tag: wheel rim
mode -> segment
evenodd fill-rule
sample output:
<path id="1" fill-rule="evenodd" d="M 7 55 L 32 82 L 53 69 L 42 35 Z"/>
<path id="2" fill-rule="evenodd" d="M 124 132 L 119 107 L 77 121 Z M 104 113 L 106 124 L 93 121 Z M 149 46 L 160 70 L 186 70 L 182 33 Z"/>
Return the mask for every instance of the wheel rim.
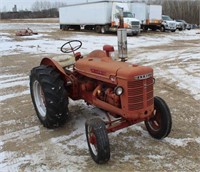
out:
<path id="1" fill-rule="evenodd" d="M 155 131 L 156 131 L 160 130 L 161 126 L 161 118 L 160 111 L 156 109 L 154 111 L 154 116 L 153 117 L 149 119 L 148 123 L 150 128 Z"/>
<path id="2" fill-rule="evenodd" d="M 88 142 L 91 149 L 91 150 L 96 157 L 97 155 L 97 144 L 96 137 L 94 133 L 93 128 L 92 128 L 88 126 Z"/>
<path id="3" fill-rule="evenodd" d="M 33 84 L 33 93 L 35 102 L 37 109 L 39 112 L 40 116 L 44 117 L 42 118 L 46 117 L 46 105 L 43 90 L 42 92 L 42 88 L 40 84 L 36 79 Z"/>
<path id="4" fill-rule="evenodd" d="M 105 29 L 103 25 L 101 28 L 101 33 L 104 34 L 105 33 Z"/>

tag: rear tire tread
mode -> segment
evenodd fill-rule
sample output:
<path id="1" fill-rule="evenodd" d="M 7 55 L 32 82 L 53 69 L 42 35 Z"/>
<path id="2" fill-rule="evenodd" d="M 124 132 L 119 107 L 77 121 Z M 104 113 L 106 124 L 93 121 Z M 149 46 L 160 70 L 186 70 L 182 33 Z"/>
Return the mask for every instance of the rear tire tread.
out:
<path id="1" fill-rule="evenodd" d="M 42 65 L 37 67 L 36 67 L 31 70 L 30 79 L 30 88 L 32 100 L 38 117 L 41 122 L 45 127 L 50 128 L 55 128 L 65 124 L 66 121 L 68 116 L 68 109 L 67 104 L 68 106 L 68 101 L 67 94 L 64 87 L 64 83 L 61 78 L 59 73 L 53 68 L 49 66 Z M 44 97 L 46 105 L 46 116 L 42 117 L 37 109 L 37 107 L 35 101 L 33 92 L 33 88 L 32 86 L 35 80 L 37 80 L 40 84 L 44 93 Z"/>

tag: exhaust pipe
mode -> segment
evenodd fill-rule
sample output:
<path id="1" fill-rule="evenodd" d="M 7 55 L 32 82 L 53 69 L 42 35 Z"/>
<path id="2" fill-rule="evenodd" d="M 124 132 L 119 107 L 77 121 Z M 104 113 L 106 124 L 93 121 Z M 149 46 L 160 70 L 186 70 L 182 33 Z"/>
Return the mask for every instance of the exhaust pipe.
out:
<path id="1" fill-rule="evenodd" d="M 125 28 L 121 28 L 117 30 L 118 40 L 118 55 L 122 62 L 125 62 L 126 61 L 128 57 L 127 56 L 127 32 Z"/>

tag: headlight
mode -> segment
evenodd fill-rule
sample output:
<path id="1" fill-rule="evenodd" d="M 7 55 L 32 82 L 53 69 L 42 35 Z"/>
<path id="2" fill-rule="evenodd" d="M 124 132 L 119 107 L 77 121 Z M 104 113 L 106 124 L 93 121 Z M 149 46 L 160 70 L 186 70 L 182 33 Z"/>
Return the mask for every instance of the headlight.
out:
<path id="1" fill-rule="evenodd" d="M 122 95 L 123 91 L 124 91 L 122 87 L 120 86 L 116 86 L 118 87 L 115 87 L 114 91 L 117 96 L 118 96 Z"/>

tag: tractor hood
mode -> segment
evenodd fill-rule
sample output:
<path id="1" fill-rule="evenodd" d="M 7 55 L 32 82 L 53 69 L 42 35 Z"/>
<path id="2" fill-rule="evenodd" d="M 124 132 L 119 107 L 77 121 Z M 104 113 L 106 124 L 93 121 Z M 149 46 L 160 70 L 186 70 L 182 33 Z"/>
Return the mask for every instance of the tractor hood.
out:
<path id="1" fill-rule="evenodd" d="M 117 61 L 112 60 L 110 57 L 103 57 L 99 58 L 89 57 L 85 57 L 87 58 L 79 59 L 75 64 L 75 69 L 81 74 L 88 77 L 106 82 L 111 83 L 117 84 L 117 80 L 119 79 L 126 80 L 132 80 L 145 79 L 145 77 L 148 77 L 153 75 L 153 69 L 149 67 L 134 65 L 129 63 Z"/>

